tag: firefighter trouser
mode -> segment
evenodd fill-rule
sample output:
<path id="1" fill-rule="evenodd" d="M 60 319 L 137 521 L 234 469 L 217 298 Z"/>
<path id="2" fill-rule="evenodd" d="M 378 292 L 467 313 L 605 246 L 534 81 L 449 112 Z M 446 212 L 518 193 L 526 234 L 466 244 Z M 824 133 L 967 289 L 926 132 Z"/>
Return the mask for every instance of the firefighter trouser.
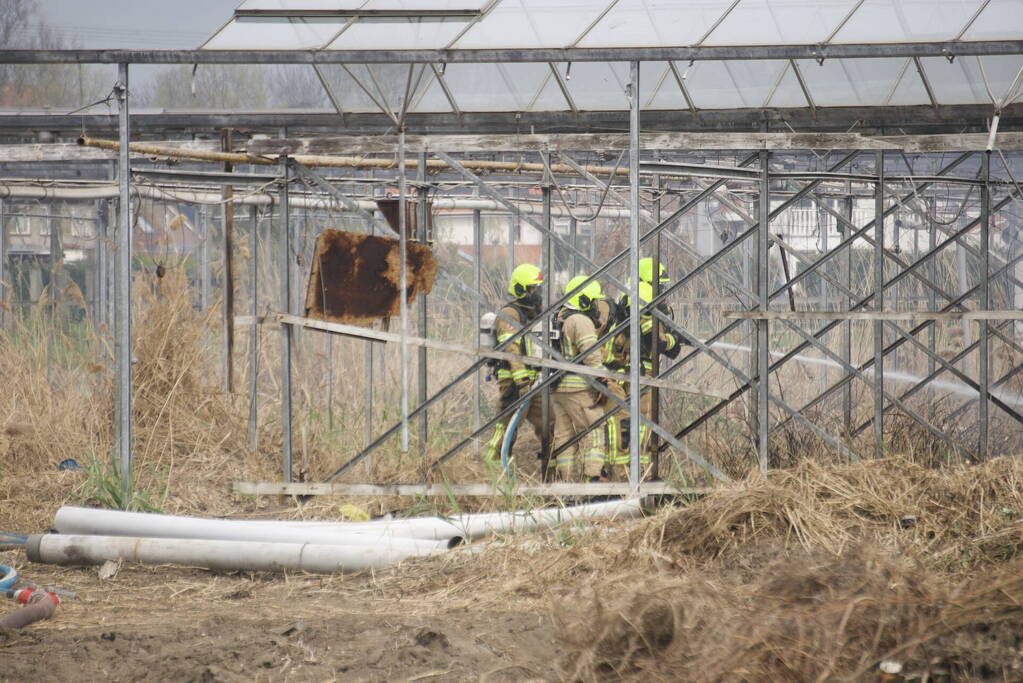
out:
<path id="1" fill-rule="evenodd" d="M 631 423 L 629 410 L 626 406 L 608 420 L 606 425 L 608 448 L 608 464 L 613 466 L 618 465 L 628 467 L 630 463 L 630 439 Z M 645 425 L 641 425 L 639 435 L 640 465 L 643 470 L 650 464 L 650 454 L 647 448 L 650 432 L 649 428 Z M 641 393 L 640 406 L 641 414 L 648 419 L 652 419 L 652 392 L 648 391 Z M 628 396 L 625 391 L 623 383 L 608 383 L 615 386 L 608 386 L 614 394 L 628 403 Z M 610 407 L 611 402 L 605 404 Z"/>
<path id="2" fill-rule="evenodd" d="M 603 414 L 603 408 L 595 403 L 594 393 L 588 390 L 569 392 L 554 392 L 551 396 L 551 402 L 555 423 L 555 432 L 554 445 L 556 449 L 576 435 L 582 432 L 592 423 L 600 419 Z M 586 479 L 600 475 L 604 464 L 603 436 L 599 428 L 592 431 L 556 457 L 557 473 L 562 480 L 570 481 L 576 478 L 576 470 L 577 455 L 582 454 L 583 474 Z"/>
<path id="3" fill-rule="evenodd" d="M 499 461 L 501 449 L 507 427 L 514 414 L 514 410 L 495 424 L 493 436 L 487 444 L 484 451 L 484 459 L 492 461 Z M 538 440 L 542 441 L 543 431 L 542 406 L 538 396 L 530 401 L 525 418 L 532 426 Z M 513 403 L 520 396 L 519 391 L 514 382 L 510 380 L 499 380 L 498 384 L 500 392 L 498 410 L 502 411 Z"/>

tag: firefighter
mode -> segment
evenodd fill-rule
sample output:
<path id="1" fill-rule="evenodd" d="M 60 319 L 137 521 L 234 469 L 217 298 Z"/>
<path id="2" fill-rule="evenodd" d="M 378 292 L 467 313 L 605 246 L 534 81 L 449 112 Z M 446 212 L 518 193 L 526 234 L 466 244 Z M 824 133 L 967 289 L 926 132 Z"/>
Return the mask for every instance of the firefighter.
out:
<path id="1" fill-rule="evenodd" d="M 594 319 L 597 315 L 596 297 L 603 297 L 598 283 L 593 282 L 571 296 L 556 318 L 562 356 L 570 360 L 590 348 L 590 352 L 576 362 L 592 368 L 601 368 L 601 352 L 595 345 L 598 339 Z M 603 395 L 592 389 L 586 377 L 573 373 L 566 373 L 557 384 L 551 400 L 555 423 L 555 446 L 565 443 L 603 415 L 603 409 L 598 406 Z M 601 482 L 605 458 L 602 429 L 595 429 L 556 457 L 556 465 L 559 478 L 567 481 L 576 478 L 577 455 L 581 454 L 584 480 Z M 585 281 L 586 276 L 577 276 L 566 285 L 565 295 Z"/>
<path id="2" fill-rule="evenodd" d="M 649 257 L 641 258 L 638 265 L 640 283 L 644 282 L 652 286 L 654 281 L 654 260 Z M 670 279 L 662 262 L 658 268 L 658 282 L 663 285 L 670 284 Z M 627 295 L 623 294 L 618 301 L 618 307 L 619 311 L 629 305 L 626 302 Z"/>
<path id="3" fill-rule="evenodd" d="M 515 267 L 510 279 L 508 290 L 514 299 L 501 308 L 495 322 L 494 331 L 497 343 L 504 343 L 523 327 L 531 324 L 541 311 L 542 305 L 541 286 L 544 280 L 540 269 L 532 264 L 525 263 Z M 500 361 L 497 367 L 499 394 L 498 408 L 501 412 L 530 389 L 537 376 L 537 370 L 523 361 Z M 484 452 L 485 460 L 498 462 L 506 429 L 511 418 L 511 413 L 495 425 L 495 431 Z M 531 400 L 525 416 L 539 439 L 543 438 L 543 424 L 541 407 L 538 400 Z M 526 357 L 534 355 L 531 335 L 525 334 L 503 350 L 508 353 Z"/>
<path id="4" fill-rule="evenodd" d="M 653 315 L 645 312 L 640 319 L 642 375 L 650 378 L 653 374 L 653 353 L 662 353 L 672 359 L 678 357 L 682 345 L 687 343 L 664 329 L 664 325 L 660 325 L 656 350 L 652 340 L 653 325 Z M 624 408 L 607 420 L 608 464 L 613 472 L 615 465 L 629 466 L 630 461 L 630 415 Z M 617 333 L 605 348 L 605 366 L 612 371 L 623 373 L 623 381 L 619 383 L 612 382 L 613 393 L 620 397 L 628 397 L 625 379 L 630 371 L 631 341 L 630 329 Z M 640 465 L 644 468 L 650 464 L 650 455 L 646 448 L 649 437 L 649 429 L 644 425 L 640 426 Z M 643 416 L 650 420 L 652 413 L 652 392 L 646 391 L 641 393 L 640 409 Z M 640 300 L 644 306 L 654 299 L 652 286 L 646 282 L 639 282 Z M 625 295 L 621 312 L 623 320 L 627 320 L 630 313 L 630 299 Z"/>

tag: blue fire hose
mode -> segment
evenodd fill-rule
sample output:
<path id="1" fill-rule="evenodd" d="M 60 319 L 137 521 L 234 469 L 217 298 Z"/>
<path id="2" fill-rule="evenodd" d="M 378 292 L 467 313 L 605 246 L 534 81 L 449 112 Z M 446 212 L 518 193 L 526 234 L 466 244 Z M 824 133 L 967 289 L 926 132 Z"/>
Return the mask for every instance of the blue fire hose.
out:
<path id="1" fill-rule="evenodd" d="M 513 415 L 507 426 L 502 443 L 501 450 L 501 463 L 502 467 L 506 472 L 509 468 L 509 462 L 512 445 L 519 425 L 531 403 L 527 401 L 520 405 Z"/>
<path id="2" fill-rule="evenodd" d="M 6 565 L 0 565 L 0 571 L 4 572 L 4 576 L 0 581 L 0 590 L 6 590 L 11 588 L 18 580 L 18 574 L 14 568 Z"/>

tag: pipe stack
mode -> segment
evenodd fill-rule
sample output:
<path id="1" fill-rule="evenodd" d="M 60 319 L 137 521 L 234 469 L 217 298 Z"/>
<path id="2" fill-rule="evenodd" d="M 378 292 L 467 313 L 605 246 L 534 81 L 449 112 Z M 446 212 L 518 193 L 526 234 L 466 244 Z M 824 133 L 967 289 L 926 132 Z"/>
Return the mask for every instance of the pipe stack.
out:
<path id="1" fill-rule="evenodd" d="M 117 511 L 66 506 L 57 511 L 54 526 L 59 533 L 30 536 L 26 547 L 29 561 L 71 565 L 100 564 L 108 560 L 126 560 L 149 564 L 173 564 L 231 570 L 268 571 L 284 570 L 323 573 L 383 568 L 414 558 L 441 553 L 461 543 L 492 535 L 554 527 L 567 521 L 632 517 L 642 514 L 638 500 L 625 500 L 558 508 L 439 517 L 364 522 L 229 520 Z"/>

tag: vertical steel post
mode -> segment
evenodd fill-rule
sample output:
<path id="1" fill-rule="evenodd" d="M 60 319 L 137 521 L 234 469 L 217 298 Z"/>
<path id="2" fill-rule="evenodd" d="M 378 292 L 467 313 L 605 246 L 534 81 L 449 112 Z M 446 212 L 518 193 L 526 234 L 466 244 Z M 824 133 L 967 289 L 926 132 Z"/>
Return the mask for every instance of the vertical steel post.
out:
<path id="1" fill-rule="evenodd" d="M 401 345 L 400 349 L 401 435 L 401 451 L 406 454 L 409 449 L 408 419 L 409 407 L 408 385 L 409 379 L 409 364 L 407 339 L 408 333 L 408 305 L 406 294 L 408 290 L 407 277 L 407 217 L 406 194 L 406 171 L 405 164 L 406 156 L 405 133 L 404 128 L 399 132 L 398 153 L 398 173 L 399 195 L 398 210 L 399 214 L 400 284 L 400 327 Z"/>
<path id="2" fill-rule="evenodd" d="M 199 258 L 200 278 L 200 308 L 203 312 L 209 308 L 210 286 L 209 249 L 210 229 L 207 210 L 205 206 L 200 206 L 199 212 L 200 232 Z"/>
<path id="3" fill-rule="evenodd" d="M 327 391 L 326 401 L 328 429 L 333 429 L 334 423 L 333 405 L 334 387 L 333 356 L 333 339 L 334 335 L 331 333 L 325 333 L 324 348 L 326 359 Z"/>
<path id="4" fill-rule="evenodd" d="M 553 179 L 549 172 L 545 170 L 542 188 L 542 221 L 546 230 L 542 236 L 541 269 L 545 282 L 543 289 L 543 310 L 547 310 L 550 306 L 552 299 L 553 274 L 552 241 L 550 237 L 552 226 L 552 189 Z M 541 395 L 541 416 L 543 427 L 541 442 L 541 462 L 547 462 L 552 449 L 550 387 L 545 387 Z M 547 359 L 551 358 L 546 346 L 550 339 L 550 316 L 544 315 L 542 322 L 542 334 L 545 345 L 542 349 L 542 358 Z M 541 369 L 541 380 L 546 381 L 550 374 L 550 369 L 545 367 Z M 547 149 L 541 153 L 547 156 L 546 168 L 550 169 L 550 154 Z"/>
<path id="5" fill-rule="evenodd" d="M 760 191 L 758 202 L 757 287 L 759 309 L 763 312 L 769 311 L 769 255 L 770 201 L 769 152 L 763 150 L 760 154 Z M 757 335 L 758 370 L 757 381 L 757 443 L 758 463 L 761 472 L 766 472 L 768 467 L 769 423 L 769 370 L 770 366 L 769 347 L 769 320 L 761 319 L 756 323 Z"/>
<path id="6" fill-rule="evenodd" d="M 652 285 L 655 298 L 660 295 L 662 289 L 660 271 L 662 262 L 661 257 L 661 232 L 658 232 L 654 240 L 653 273 Z M 657 378 L 660 374 L 660 360 L 661 354 L 657 351 L 661 328 L 661 320 L 654 315 L 652 319 L 653 325 L 651 333 L 653 351 L 652 356 L 652 375 Z M 658 435 L 651 433 L 648 450 L 652 455 L 651 468 L 651 479 L 660 480 L 660 456 Z M 658 191 L 654 204 L 654 224 L 659 225 L 662 219 L 662 198 L 660 193 L 661 183 L 660 176 L 654 175 L 651 180 L 654 188 Z M 657 425 L 660 421 L 660 395 L 658 387 L 653 387 L 647 390 L 651 392 L 651 420 Z"/>
<path id="7" fill-rule="evenodd" d="M 125 505 L 130 501 L 133 487 L 131 462 L 132 456 L 132 387 L 131 310 L 132 296 L 131 275 L 132 253 L 132 225 L 130 169 L 129 65 L 121 62 L 118 67 L 118 82 L 115 86 L 119 107 L 119 158 L 118 169 L 119 203 L 117 274 L 115 282 L 115 344 L 117 391 L 116 414 L 116 448 Z"/>
<path id="8" fill-rule="evenodd" d="M 876 154 L 876 168 L 877 178 L 875 188 L 875 206 L 873 266 L 874 311 L 884 311 L 884 255 L 883 251 L 884 241 L 884 152 L 879 150 Z M 874 341 L 874 362 L 873 366 L 874 378 L 874 417 L 873 424 L 875 440 L 875 456 L 881 458 L 884 452 L 883 436 L 884 384 L 884 321 L 876 319 L 873 323 Z"/>
<path id="9" fill-rule="evenodd" d="M 576 218 L 572 215 L 569 219 L 569 231 L 570 243 L 574 250 L 578 251 L 579 247 L 578 242 L 578 227 Z M 578 256 L 576 252 L 571 255 L 571 273 L 575 276 L 578 272 Z"/>
<path id="10" fill-rule="evenodd" d="M 507 268 L 506 280 L 510 278 L 512 272 L 516 266 L 515 257 L 515 250 L 516 234 L 521 223 L 521 220 L 518 214 L 516 214 L 508 217 L 507 252 L 506 250 Z"/>
<path id="11" fill-rule="evenodd" d="M 930 200 L 931 211 L 928 221 L 928 257 L 927 277 L 932 282 L 936 282 L 937 273 L 934 252 L 937 242 L 937 227 L 933 219 L 937 216 L 937 202 L 933 196 Z M 930 353 L 928 360 L 928 377 L 934 374 L 937 365 L 934 359 L 937 348 L 937 332 L 938 324 L 935 320 L 929 327 L 928 345 Z M 927 389 L 928 417 L 932 422 L 936 413 L 934 383 L 929 383 Z M 936 311 L 936 293 L 933 287 L 927 286 L 928 311 Z"/>
<path id="12" fill-rule="evenodd" d="M 640 440 L 640 401 L 641 395 L 639 382 L 642 365 L 641 356 L 641 328 L 640 324 L 642 303 L 639 296 L 640 218 L 640 178 L 639 173 L 640 151 L 640 62 L 632 61 L 630 71 L 629 94 L 630 104 L 629 153 L 630 205 L 629 260 L 629 275 L 628 279 L 630 302 L 630 385 L 629 389 L 630 409 L 630 484 L 633 491 L 638 492 L 641 472 L 639 460 Z"/>
<path id="13" fill-rule="evenodd" d="M 417 192 L 417 239 L 421 245 L 428 245 L 428 212 L 426 178 L 426 167 L 427 155 L 425 151 L 418 154 L 417 179 L 419 186 Z M 428 396 L 428 349 L 421 345 L 418 350 L 418 406 L 426 403 Z M 419 337 L 428 338 L 428 318 L 427 295 L 420 291 L 418 299 Z M 424 409 L 420 416 L 418 437 L 420 457 L 426 458 L 429 432 L 428 419 L 428 410 Z"/>
<path id="14" fill-rule="evenodd" d="M 365 437 L 367 446 L 373 442 L 373 417 L 374 387 L 374 343 L 371 341 L 365 341 L 365 348 L 366 380 L 365 397 L 366 420 L 365 427 Z"/>
<path id="15" fill-rule="evenodd" d="M 7 290 L 5 283 L 6 272 L 5 270 L 7 257 L 6 234 L 6 220 L 4 212 L 4 204 L 2 199 L 0 199 L 0 332 L 5 328 L 5 305 Z"/>
<path id="16" fill-rule="evenodd" d="M 980 280 L 980 309 L 984 311 L 990 310 L 990 187 L 990 151 L 984 151 L 981 162 L 981 179 L 983 183 L 981 187 L 980 228 L 980 253 L 981 257 Z M 989 320 L 979 320 L 979 346 L 978 383 L 980 388 L 979 405 L 979 431 L 978 458 L 982 460 L 987 457 L 989 428 Z"/>
<path id="17" fill-rule="evenodd" d="M 293 443 L 292 437 L 292 326 L 288 324 L 281 324 L 281 395 L 282 465 L 284 482 L 292 482 Z M 281 280 L 280 303 L 282 311 L 288 312 L 291 300 L 291 239 L 289 189 L 291 170 L 290 165 L 286 158 L 282 159 L 284 180 L 280 193 L 280 276 Z"/>
<path id="18" fill-rule="evenodd" d="M 108 245 L 110 217 L 110 203 L 108 199 L 100 199 L 96 204 L 96 309 L 98 313 L 96 320 L 97 325 L 106 325 L 110 319 L 109 312 L 110 296 L 109 281 L 109 256 Z"/>
<path id="19" fill-rule="evenodd" d="M 234 274 L 233 237 L 234 221 L 233 186 L 225 186 L 222 191 L 222 197 L 225 201 L 221 204 L 222 216 L 222 237 L 221 242 L 223 258 L 222 284 L 222 306 L 223 342 L 222 357 L 223 387 L 225 392 L 229 394 L 233 392 L 234 310 Z M 233 148 L 232 129 L 222 131 L 221 139 L 223 152 L 231 152 Z M 224 163 L 224 172 L 230 172 L 234 169 L 232 163 Z"/>
<path id="20" fill-rule="evenodd" d="M 250 335 L 249 345 L 250 349 L 249 408 L 248 440 L 251 449 L 255 451 L 258 447 L 258 395 L 259 361 L 258 355 L 259 347 L 260 325 L 258 319 L 259 310 L 258 305 L 258 252 L 259 248 L 258 225 L 258 209 L 254 204 L 250 209 L 251 227 L 250 244 L 251 248 L 250 263 L 250 312 L 253 319 Z"/>
<path id="21" fill-rule="evenodd" d="M 482 232 L 481 213 L 479 209 L 475 209 L 472 213 L 473 245 L 473 275 L 474 291 L 481 292 L 481 256 L 483 236 Z M 481 404 L 481 380 L 480 375 L 483 370 L 478 370 L 473 377 L 473 429 L 474 433 L 479 431 L 481 420 L 480 410 Z M 478 327 L 482 314 L 482 302 L 481 298 L 474 298 L 474 317 L 475 323 Z M 481 444 L 478 437 L 475 441 L 476 456 L 478 460 L 481 453 Z M 475 348 L 478 353 L 480 349 L 480 336 L 478 332 L 475 336 Z"/>
<path id="22" fill-rule="evenodd" d="M 852 382 L 846 381 L 841 390 L 841 396 L 844 432 L 847 439 L 851 438 L 852 427 Z M 846 366 L 851 366 L 852 332 L 853 321 L 847 320 L 842 323 L 841 350 L 842 359 Z M 853 293 L 852 266 L 852 244 L 845 248 L 840 262 L 844 273 L 844 282 L 847 290 Z M 841 231 L 843 240 L 853 224 L 853 211 L 854 199 L 850 193 L 843 201 L 844 216 L 849 222 L 844 226 L 836 222 Z M 844 310 L 849 311 L 853 305 L 853 299 L 852 295 L 846 295 Z M 848 373 L 843 368 L 843 376 Z"/>

